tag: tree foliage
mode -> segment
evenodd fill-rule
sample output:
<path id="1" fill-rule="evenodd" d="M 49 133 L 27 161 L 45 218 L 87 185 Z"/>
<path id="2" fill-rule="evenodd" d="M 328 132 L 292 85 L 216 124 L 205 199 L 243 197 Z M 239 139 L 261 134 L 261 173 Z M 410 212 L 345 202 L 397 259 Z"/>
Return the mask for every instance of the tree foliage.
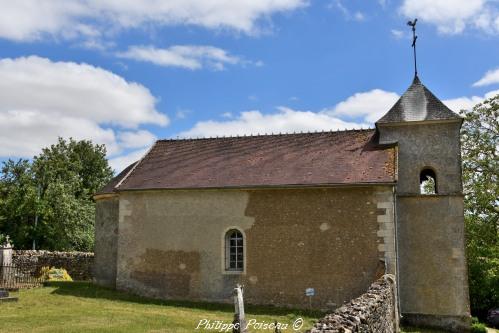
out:
<path id="1" fill-rule="evenodd" d="M 3 162 L 0 178 L 0 233 L 9 234 L 17 248 L 30 249 L 34 239 L 38 248 L 53 250 L 91 250 L 93 246 L 94 219 L 95 211 L 92 195 L 108 182 L 112 176 L 112 171 L 105 157 L 106 153 L 104 145 L 95 145 L 90 141 L 65 140 L 60 138 L 56 144 L 42 150 L 41 154 L 33 158 L 32 162 L 25 160 Z"/>
<path id="2" fill-rule="evenodd" d="M 472 111 L 462 113 L 465 118 L 462 129 L 463 180 L 465 199 L 465 218 L 467 237 L 467 248 L 470 290 L 470 296 L 472 311 L 481 315 L 490 308 L 499 306 L 499 95 L 475 106 Z"/>
<path id="3" fill-rule="evenodd" d="M 435 194 L 435 186 L 436 188 L 435 180 L 434 178 L 430 176 L 426 176 L 426 181 L 425 179 L 422 183 L 421 181 L 420 190 L 421 194 Z"/>

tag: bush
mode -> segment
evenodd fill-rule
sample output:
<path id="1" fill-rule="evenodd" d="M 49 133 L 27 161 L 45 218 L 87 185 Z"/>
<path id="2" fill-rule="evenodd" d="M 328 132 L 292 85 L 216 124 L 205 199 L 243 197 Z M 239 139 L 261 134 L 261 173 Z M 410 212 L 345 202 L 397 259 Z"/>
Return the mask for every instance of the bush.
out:
<path id="1" fill-rule="evenodd" d="M 73 281 L 71 277 L 65 269 L 52 267 L 53 268 L 46 267 L 42 267 L 41 271 L 40 272 L 40 278 L 45 281 Z"/>
<path id="2" fill-rule="evenodd" d="M 471 330 L 472 333 L 485 333 L 487 332 L 486 327 L 484 324 L 480 323 L 472 323 Z"/>

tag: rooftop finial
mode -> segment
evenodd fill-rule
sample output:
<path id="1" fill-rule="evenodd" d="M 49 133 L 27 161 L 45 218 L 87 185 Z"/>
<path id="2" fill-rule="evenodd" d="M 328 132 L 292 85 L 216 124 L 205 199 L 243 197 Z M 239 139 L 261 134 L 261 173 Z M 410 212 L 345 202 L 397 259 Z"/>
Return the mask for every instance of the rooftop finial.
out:
<path id="1" fill-rule="evenodd" d="M 417 77 L 417 67 L 416 48 L 416 40 L 417 42 L 416 28 L 417 18 L 416 18 L 412 21 L 408 21 L 407 24 L 408 25 L 412 27 L 413 36 L 413 40 L 412 44 L 414 56 L 414 63 L 415 77 Z"/>

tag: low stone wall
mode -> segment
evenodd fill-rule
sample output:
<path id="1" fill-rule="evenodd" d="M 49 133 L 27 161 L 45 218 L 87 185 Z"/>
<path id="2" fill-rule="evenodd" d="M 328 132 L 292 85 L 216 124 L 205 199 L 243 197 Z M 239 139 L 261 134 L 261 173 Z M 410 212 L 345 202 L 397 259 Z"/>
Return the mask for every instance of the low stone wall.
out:
<path id="1" fill-rule="evenodd" d="M 38 270 L 42 267 L 46 266 L 66 269 L 73 280 L 91 280 L 93 275 L 92 272 L 93 270 L 94 254 L 85 252 L 61 252 L 41 251 L 21 250 L 13 251 L 12 260 L 13 264 L 19 267 L 32 267 Z"/>
<path id="2" fill-rule="evenodd" d="M 395 294 L 396 292 L 395 283 L 395 279 L 393 275 L 386 275 L 372 284 L 366 293 L 344 305 L 331 314 L 327 315 L 318 321 L 308 333 L 341 333 L 360 332 L 371 333 L 393 333 L 399 331 L 397 307 Z"/>

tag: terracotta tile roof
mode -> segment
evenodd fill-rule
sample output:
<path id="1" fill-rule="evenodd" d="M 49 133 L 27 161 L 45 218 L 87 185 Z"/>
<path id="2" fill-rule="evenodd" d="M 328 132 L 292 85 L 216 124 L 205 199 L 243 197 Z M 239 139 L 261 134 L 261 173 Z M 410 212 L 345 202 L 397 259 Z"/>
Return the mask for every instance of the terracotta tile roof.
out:
<path id="1" fill-rule="evenodd" d="M 462 118 L 452 111 L 445 105 L 428 89 L 423 85 L 416 75 L 411 85 L 391 109 L 380 119 L 375 124 L 392 123 L 398 123 L 411 121 L 454 120 L 459 120 Z"/>
<path id="2" fill-rule="evenodd" d="M 126 178 L 114 190 L 172 189 L 280 186 L 301 186 L 372 183 L 390 183 L 395 181 L 395 147 L 376 145 L 375 129 L 346 131 L 234 137 L 197 139 L 159 140 Z"/>

